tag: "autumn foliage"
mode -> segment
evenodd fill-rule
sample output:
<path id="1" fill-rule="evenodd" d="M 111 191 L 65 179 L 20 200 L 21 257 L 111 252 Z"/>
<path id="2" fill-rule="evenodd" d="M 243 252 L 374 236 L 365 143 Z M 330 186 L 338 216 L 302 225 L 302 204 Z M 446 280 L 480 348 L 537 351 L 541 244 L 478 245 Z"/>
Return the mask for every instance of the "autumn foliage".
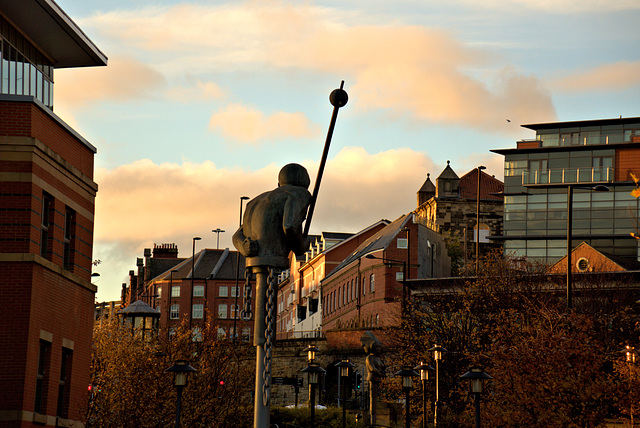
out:
<path id="1" fill-rule="evenodd" d="M 117 321 L 96 325 L 94 333 L 94 346 L 91 371 L 91 387 L 87 423 L 88 427 L 161 427 L 174 426 L 176 413 L 176 389 L 173 384 L 173 375 L 164 371 L 177 360 L 186 360 L 199 371 L 190 375 L 182 397 L 181 425 L 187 427 L 250 427 L 252 422 L 253 356 L 252 348 L 244 344 L 235 344 L 228 340 L 218 340 L 216 327 L 209 327 L 202 331 L 202 340 L 195 342 L 191 330 L 185 324 L 169 339 L 160 337 L 150 341 L 142 341 L 138 336 L 132 335 L 131 330 L 120 326 Z"/>
<path id="2" fill-rule="evenodd" d="M 387 356 L 390 373 L 405 364 L 416 365 L 421 361 L 434 365 L 433 356 L 427 351 L 436 343 L 448 350 L 440 364 L 440 396 L 445 406 L 438 420 L 438 426 L 474 426 L 473 399 L 459 376 L 476 364 L 494 377 L 482 396 L 481 414 L 484 427 L 602 427 L 607 419 L 630 416 L 639 406 L 640 373 L 634 364 L 623 363 L 624 357 L 620 350 L 640 339 L 636 302 L 640 297 L 637 288 L 596 275 L 591 282 L 582 284 L 582 292 L 574 298 L 574 309 L 568 311 L 561 283 L 557 284 L 538 267 L 503 258 L 500 253 L 492 253 L 483 258 L 481 275 L 475 280 L 468 281 L 457 291 L 430 295 L 415 301 L 392 348 L 403 350 Z M 411 395 L 412 420 L 418 424 L 422 419 L 422 389 L 418 381 Z M 397 379 L 388 379 L 385 388 L 389 398 L 403 396 Z M 433 422 L 434 383 L 430 383 L 427 421 Z"/>

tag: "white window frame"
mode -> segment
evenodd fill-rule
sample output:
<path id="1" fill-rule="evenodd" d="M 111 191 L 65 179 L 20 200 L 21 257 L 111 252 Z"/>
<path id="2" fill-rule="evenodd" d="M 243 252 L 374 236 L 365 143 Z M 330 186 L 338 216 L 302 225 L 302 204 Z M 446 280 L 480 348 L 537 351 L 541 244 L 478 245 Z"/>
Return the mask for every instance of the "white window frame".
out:
<path id="1" fill-rule="evenodd" d="M 193 304 L 192 307 L 192 318 L 195 319 L 203 319 L 204 315 L 204 305 L 202 304 Z"/>
<path id="2" fill-rule="evenodd" d="M 408 239 L 406 238 L 397 238 L 397 248 L 400 249 L 407 249 L 408 247 Z"/>
<path id="3" fill-rule="evenodd" d="M 218 307 L 218 318 L 221 319 L 227 319 L 228 315 L 228 308 L 227 304 L 219 304 Z"/>
<path id="4" fill-rule="evenodd" d="M 180 285 L 175 285 L 171 286 L 171 298 L 179 298 L 180 296 Z"/>
<path id="5" fill-rule="evenodd" d="M 204 285 L 194 285 L 193 290 L 193 297 L 204 297 Z"/>
<path id="6" fill-rule="evenodd" d="M 219 286 L 219 297 L 229 297 L 229 293 L 228 286 Z"/>
<path id="7" fill-rule="evenodd" d="M 179 304 L 171 304 L 170 309 L 170 319 L 179 319 L 180 312 L 179 308 Z"/>

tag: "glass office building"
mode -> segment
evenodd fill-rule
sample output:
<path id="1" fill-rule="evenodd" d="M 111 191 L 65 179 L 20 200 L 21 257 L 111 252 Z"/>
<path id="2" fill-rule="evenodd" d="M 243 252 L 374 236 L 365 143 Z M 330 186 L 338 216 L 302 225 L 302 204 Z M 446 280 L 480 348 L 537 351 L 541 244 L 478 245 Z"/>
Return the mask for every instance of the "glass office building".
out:
<path id="1" fill-rule="evenodd" d="M 629 234 L 636 231 L 638 215 L 638 200 L 630 193 L 635 187 L 632 176 L 640 177 L 640 118 L 626 118 L 522 125 L 536 132 L 536 139 L 517 141 L 517 148 L 491 150 L 505 157 L 504 225 L 503 240 L 505 253 L 551 264 L 566 255 L 567 222 L 569 193 L 572 193 L 572 247 L 584 241 L 603 253 L 637 260 L 640 256 L 638 242 Z"/>

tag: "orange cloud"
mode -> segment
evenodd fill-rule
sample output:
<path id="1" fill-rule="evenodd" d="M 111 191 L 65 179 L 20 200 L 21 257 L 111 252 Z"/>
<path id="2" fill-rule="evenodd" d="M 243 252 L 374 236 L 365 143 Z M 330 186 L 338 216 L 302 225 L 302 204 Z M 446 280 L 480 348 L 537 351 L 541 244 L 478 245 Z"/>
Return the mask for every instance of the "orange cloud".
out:
<path id="1" fill-rule="evenodd" d="M 198 80 L 194 84 L 183 86 L 175 86 L 167 90 L 165 94 L 169 99 L 184 103 L 188 103 L 194 101 L 201 101 L 224 98 L 226 94 L 222 88 L 214 82 L 205 82 Z"/>
<path id="2" fill-rule="evenodd" d="M 108 67 L 101 67 L 74 69 L 66 69 L 56 70 L 56 104 L 60 104 L 66 107 L 79 107 L 91 102 L 104 100 L 127 101 L 154 97 L 165 83 L 165 77 L 151 67 L 135 59 L 128 57 L 115 57 L 110 59 Z"/>
<path id="3" fill-rule="evenodd" d="M 255 143 L 262 139 L 291 137 L 296 138 L 310 138 L 318 136 L 320 132 L 319 126 L 313 124 L 301 113 L 276 112 L 268 117 L 258 110 L 246 107 L 239 104 L 232 104 L 223 109 L 216 112 L 210 118 L 209 128 L 213 131 L 217 131 L 237 142 L 244 143 Z"/>
<path id="4" fill-rule="evenodd" d="M 235 71 L 249 71 L 266 68 L 278 70 L 308 70 L 345 77 L 353 105 L 362 110 L 383 109 L 392 117 L 401 116 L 419 121 L 458 125 L 495 132 L 503 132 L 505 117 L 517 122 L 554 120 L 556 115 L 549 92 L 542 81 L 533 76 L 523 74 L 506 66 L 496 67 L 497 62 L 490 52 L 467 46 L 445 31 L 424 27 L 395 23 L 380 25 L 359 25 L 368 18 L 302 3 L 298 4 L 265 1 L 209 6 L 183 4 L 175 7 L 145 9 L 134 12 L 111 12 L 82 22 L 116 42 L 142 49 L 153 55 L 163 55 L 159 63 L 164 73 L 179 75 L 186 72 Z M 252 139 L 247 130 L 233 129 L 228 133 Z M 478 71 L 489 77 L 487 81 L 477 78 Z M 253 126 L 259 127 L 260 119 L 253 116 Z"/>
<path id="5" fill-rule="evenodd" d="M 640 61 L 622 61 L 614 63 L 607 64 L 588 70 L 579 72 L 559 78 L 554 81 L 554 87 L 560 90 L 568 92 L 611 90 L 621 90 L 635 86 L 640 85 Z"/>

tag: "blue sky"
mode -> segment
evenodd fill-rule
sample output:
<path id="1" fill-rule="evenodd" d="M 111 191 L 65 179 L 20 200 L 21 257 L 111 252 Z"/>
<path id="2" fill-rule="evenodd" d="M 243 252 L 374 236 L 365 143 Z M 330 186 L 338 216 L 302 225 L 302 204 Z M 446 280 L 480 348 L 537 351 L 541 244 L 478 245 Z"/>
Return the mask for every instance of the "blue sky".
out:
<path id="1" fill-rule="evenodd" d="M 357 231 L 382 218 L 393 219 L 415 208 L 415 193 L 430 172 L 435 178 L 449 161 L 460 176 L 479 164 L 486 164 L 490 173 L 502 178 L 502 157 L 490 153 L 489 149 L 514 147 L 517 140 L 534 136 L 519 125 L 538 122 L 640 116 L 640 3 L 636 1 L 568 0 L 499 0 L 293 1 L 237 1 L 57 0 L 60 6 L 110 59 L 107 67 L 55 71 L 55 112 L 98 148 L 95 178 L 100 187 L 97 200 L 94 257 L 101 259 L 98 300 L 118 299 L 120 286 L 144 249 L 158 243 L 177 242 L 181 256 L 189 256 L 192 236 L 202 236 L 201 247 L 216 248 L 216 235 L 210 231 L 221 227 L 220 247 L 231 247 L 231 235 L 237 226 L 240 195 L 252 197 L 275 186 L 278 169 L 289 161 L 304 164 L 314 180 L 332 109 L 327 96 L 343 79 L 351 100 L 340 112 L 311 231 Z"/>

